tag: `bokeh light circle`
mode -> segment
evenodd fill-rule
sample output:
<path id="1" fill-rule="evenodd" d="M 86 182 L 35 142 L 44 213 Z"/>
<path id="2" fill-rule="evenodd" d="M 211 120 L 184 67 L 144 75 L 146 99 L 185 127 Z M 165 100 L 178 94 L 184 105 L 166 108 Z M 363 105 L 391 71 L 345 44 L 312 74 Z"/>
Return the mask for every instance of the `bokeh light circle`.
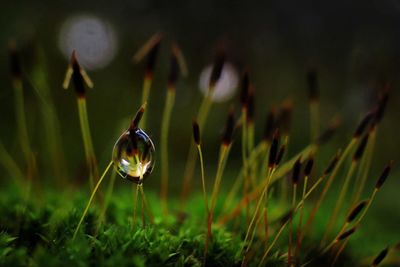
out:
<path id="1" fill-rule="evenodd" d="M 117 41 L 115 32 L 110 24 L 92 15 L 78 15 L 68 18 L 62 25 L 59 36 L 59 45 L 60 49 L 66 58 L 69 59 L 73 50 L 76 50 L 80 63 L 87 69 L 92 70 L 104 68 L 106 66 L 112 61 L 115 56 L 117 48 Z"/>
<path id="2" fill-rule="evenodd" d="M 222 73 L 220 78 L 216 84 L 212 97 L 213 102 L 224 102 L 232 98 L 235 93 L 238 86 L 239 79 L 238 74 L 234 66 L 230 63 L 226 62 L 223 67 Z M 209 82 L 212 70 L 212 65 L 209 65 L 205 68 L 204 68 L 200 75 L 199 82 L 199 87 L 201 92 L 205 95 L 208 93 L 209 87 Z"/>

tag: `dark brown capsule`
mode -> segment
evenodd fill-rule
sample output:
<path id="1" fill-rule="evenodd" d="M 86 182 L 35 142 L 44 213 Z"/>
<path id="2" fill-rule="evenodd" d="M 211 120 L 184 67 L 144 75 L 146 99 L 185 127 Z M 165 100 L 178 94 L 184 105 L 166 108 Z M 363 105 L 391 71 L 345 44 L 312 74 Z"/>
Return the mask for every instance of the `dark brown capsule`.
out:
<path id="1" fill-rule="evenodd" d="M 268 113 L 265 124 L 264 129 L 263 139 L 266 141 L 271 141 L 273 136 L 276 124 L 275 119 L 276 121 L 276 111 L 274 107 L 272 107 Z"/>
<path id="2" fill-rule="evenodd" d="M 337 128 L 339 127 L 340 123 L 341 122 L 339 118 L 334 118 L 329 125 L 327 129 L 325 129 L 325 131 L 321 133 L 319 137 L 318 136 L 315 142 L 315 143 L 319 145 L 322 145 L 328 142 L 329 142 L 336 132 Z"/>
<path id="3" fill-rule="evenodd" d="M 137 112 L 130 126 L 130 130 L 134 130 L 134 129 L 138 128 L 139 124 L 144 112 L 145 112 L 146 104 L 143 104 Z"/>
<path id="4" fill-rule="evenodd" d="M 147 56 L 146 62 L 145 77 L 148 79 L 152 79 L 153 77 L 154 70 L 157 57 L 161 42 L 159 41 L 152 47 Z"/>
<path id="5" fill-rule="evenodd" d="M 81 72 L 81 67 L 77 59 L 75 50 L 74 52 L 73 50 L 70 61 L 70 64 L 72 68 L 72 79 L 76 93 L 79 99 L 80 98 L 85 98 L 85 94 L 86 92 L 84 83 L 84 79 Z"/>
<path id="6" fill-rule="evenodd" d="M 175 53 L 171 53 L 170 66 L 170 68 L 168 78 L 168 89 L 170 90 L 174 90 L 176 86 L 176 83 L 178 79 L 179 73 L 179 69 L 178 60 Z"/>
<path id="7" fill-rule="evenodd" d="M 277 160 L 278 149 L 279 143 L 279 139 L 280 137 L 279 132 L 277 129 L 274 134 L 272 142 L 270 147 L 269 156 L 269 168 L 273 168 L 276 164 Z"/>
<path id="8" fill-rule="evenodd" d="M 390 161 L 384 169 L 381 174 L 376 183 L 375 187 L 378 191 L 380 189 L 386 180 L 391 170 L 393 163 L 393 161 Z"/>
<path id="9" fill-rule="evenodd" d="M 317 73 L 315 69 L 311 69 L 307 74 L 307 81 L 309 92 L 309 100 L 312 101 L 318 101 L 319 97 L 319 88 L 318 77 Z"/>
<path id="10" fill-rule="evenodd" d="M 359 138 L 365 131 L 372 121 L 372 119 L 376 116 L 374 111 L 370 111 L 372 112 L 368 112 L 360 122 L 353 135 L 354 138 Z"/>
<path id="11" fill-rule="evenodd" d="M 286 100 L 283 104 L 281 108 L 277 122 L 277 125 L 282 132 L 283 135 L 288 135 L 290 131 L 290 127 L 291 123 L 293 108 L 293 102 L 290 100 Z"/>
<path id="12" fill-rule="evenodd" d="M 227 119 L 223 136 L 222 142 L 225 146 L 229 146 L 232 142 L 233 133 L 235 125 L 234 113 L 234 109 L 232 108 L 230 108 Z"/>
<path id="13" fill-rule="evenodd" d="M 302 165 L 301 161 L 301 157 L 299 157 L 294 164 L 293 168 L 292 177 L 292 181 L 294 185 L 297 185 L 300 179 L 301 169 Z"/>
<path id="14" fill-rule="evenodd" d="M 283 146 L 282 144 L 279 150 L 275 161 L 275 165 L 277 165 L 278 166 L 282 160 L 283 156 L 285 152 L 286 147 L 284 143 Z"/>
<path id="15" fill-rule="evenodd" d="M 304 175 L 306 176 L 310 176 L 310 174 L 311 174 L 314 163 L 314 158 L 312 157 L 310 157 L 307 161 L 305 165 L 304 171 Z"/>
<path id="16" fill-rule="evenodd" d="M 357 229 L 356 227 L 352 227 L 352 228 L 344 232 L 338 237 L 337 238 L 336 240 L 339 241 L 343 240 L 347 238 L 353 234 L 356 230 Z"/>
<path id="17" fill-rule="evenodd" d="M 250 83 L 249 79 L 249 75 L 247 71 L 245 71 L 242 78 L 241 85 L 240 101 L 242 108 L 245 108 L 247 104 L 247 100 L 249 89 Z"/>
<path id="18" fill-rule="evenodd" d="M 209 88 L 212 89 L 213 89 L 220 78 L 220 77 L 222 73 L 223 67 L 225 63 L 225 55 L 221 53 L 217 55 L 214 62 L 211 74 L 209 84 Z"/>
<path id="19" fill-rule="evenodd" d="M 389 249 L 388 247 L 384 249 L 375 257 L 375 259 L 373 261 L 371 266 L 375 267 L 377 266 L 384 260 L 388 253 Z"/>
<path id="20" fill-rule="evenodd" d="M 385 87 L 384 91 L 381 96 L 379 100 L 375 118 L 375 123 L 378 124 L 382 119 L 384 115 L 388 101 L 389 98 L 390 84 L 387 84 Z"/>
<path id="21" fill-rule="evenodd" d="M 19 56 L 16 46 L 15 42 L 10 42 L 9 47 L 9 56 L 10 68 L 12 79 L 17 80 L 21 80 L 22 78 L 22 73 Z"/>
<path id="22" fill-rule="evenodd" d="M 325 176 L 331 173 L 336 166 L 339 160 L 340 156 L 340 152 L 337 152 L 337 153 L 331 160 L 328 166 L 325 170 L 323 174 L 325 175 L 323 176 Z"/>
<path id="23" fill-rule="evenodd" d="M 193 132 L 193 136 L 195 144 L 200 145 L 200 131 L 199 126 L 197 122 L 197 121 L 194 120 L 192 124 Z"/>
<path id="24" fill-rule="evenodd" d="M 365 150 L 366 146 L 368 142 L 369 134 L 366 134 L 361 140 L 353 156 L 353 161 L 359 161 L 359 160 L 362 156 Z"/>
<path id="25" fill-rule="evenodd" d="M 348 222 L 346 223 L 351 223 L 361 212 L 367 204 L 368 202 L 368 200 L 364 200 L 360 202 L 351 210 L 351 211 L 347 217 L 346 221 Z"/>

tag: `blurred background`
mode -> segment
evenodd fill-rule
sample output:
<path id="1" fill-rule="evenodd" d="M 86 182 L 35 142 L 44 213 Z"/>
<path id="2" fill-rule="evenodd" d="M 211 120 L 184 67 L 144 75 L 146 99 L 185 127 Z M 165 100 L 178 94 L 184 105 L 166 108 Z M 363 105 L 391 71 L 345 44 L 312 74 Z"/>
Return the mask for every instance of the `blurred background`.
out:
<path id="1" fill-rule="evenodd" d="M 243 68 L 247 67 L 256 90 L 256 139 L 260 141 L 266 114 L 272 103 L 279 105 L 286 99 L 294 99 L 294 105 L 291 142 L 288 154 L 292 155 L 310 141 L 306 73 L 312 67 L 319 73 L 322 127 L 326 126 L 333 115 L 341 115 L 343 123 L 336 137 L 325 149 L 326 160 L 338 148 L 346 144 L 362 115 L 372 107 L 382 83 L 390 82 L 393 86 L 385 118 L 380 128 L 371 175 L 372 183 L 388 159 L 400 160 L 400 141 L 398 137 L 400 113 L 398 85 L 400 65 L 400 0 L 338 1 L 217 1 L 205 0 L 165 1 L 143 0 L 107 1 L 7 1 L 2 1 L 0 21 L 0 101 L 1 123 L 0 140 L 17 162 L 23 161 L 16 136 L 16 126 L 8 54 L 8 43 L 14 39 L 21 54 L 21 62 L 25 77 L 25 96 L 29 135 L 39 162 L 39 172 L 49 180 L 56 179 L 48 169 L 52 161 L 45 152 L 46 142 L 41 114 L 39 110 L 40 98 L 29 83 L 29 75 L 35 65 L 37 48 L 43 52 L 51 94 L 60 123 L 62 142 L 67 164 L 67 172 L 73 181 L 78 180 L 85 161 L 74 90 L 63 90 L 61 86 L 72 49 L 77 49 L 78 58 L 96 85 L 87 94 L 89 119 L 95 148 L 101 170 L 111 156 L 112 147 L 123 129 L 124 118 L 133 116 L 140 105 L 144 63 L 133 64 L 132 56 L 156 32 L 166 33 L 157 61 L 148 109 L 148 126 L 146 130 L 158 149 L 162 111 L 164 106 L 169 65 L 170 42 L 174 40 L 180 45 L 186 59 L 190 75 L 178 82 L 176 103 L 170 130 L 170 154 L 171 186 L 174 191 L 180 188 L 183 170 L 191 137 L 191 123 L 203 96 L 198 87 L 202 71 L 212 63 L 217 48 L 224 47 L 230 64 L 228 87 L 234 90 Z M 226 113 L 230 105 L 235 104 L 239 115 L 238 91 L 233 91 L 213 106 L 207 126 L 203 131 L 204 148 L 207 172 L 213 175 Z M 236 178 L 237 166 L 241 161 L 239 134 L 237 134 L 227 171 L 226 180 Z M 385 190 L 388 196 L 393 196 L 400 185 L 397 166 Z M 399 206 L 389 197 L 380 196 L 381 213 Z M 148 182 L 151 187 L 159 188 L 159 164 Z"/>

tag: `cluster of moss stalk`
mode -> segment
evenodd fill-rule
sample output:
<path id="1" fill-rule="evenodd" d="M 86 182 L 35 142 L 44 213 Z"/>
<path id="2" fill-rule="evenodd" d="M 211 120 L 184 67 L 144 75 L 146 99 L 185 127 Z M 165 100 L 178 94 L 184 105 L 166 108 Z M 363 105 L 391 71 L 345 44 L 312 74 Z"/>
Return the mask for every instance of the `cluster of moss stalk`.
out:
<path id="1" fill-rule="evenodd" d="M 247 70 L 243 71 L 240 98 L 240 115 L 236 116 L 235 108 L 229 108 L 224 132 L 221 139 L 217 168 L 212 186 L 208 185 L 205 176 L 206 163 L 203 158 L 201 132 L 206 128 L 207 120 L 213 106 L 213 97 L 226 61 L 225 53 L 217 53 L 209 81 L 208 93 L 203 99 L 193 122 L 193 140 L 189 148 L 180 197 L 181 211 L 190 213 L 186 204 L 191 195 L 193 178 L 197 177 L 195 164 L 199 163 L 205 214 L 201 217 L 204 228 L 204 251 L 202 258 L 202 265 L 214 265 L 207 261 L 209 248 L 213 241 L 213 230 L 225 227 L 242 236 L 242 242 L 236 256 L 241 266 L 264 266 L 272 258 L 279 258 L 288 266 L 316 266 L 320 258 L 325 258 L 333 266 L 339 260 L 349 241 L 358 231 L 368 211 L 390 172 L 393 162 L 389 161 L 378 178 L 374 188 L 366 188 L 373 157 L 379 126 L 384 114 L 390 91 L 388 85 L 383 86 L 376 103 L 359 123 L 348 143 L 334 154 L 322 172 L 314 167 L 320 146 L 329 141 L 339 125 L 337 117 L 321 132 L 320 122 L 318 77 L 315 69 L 306 74 L 309 89 L 310 143 L 291 158 L 285 153 L 290 145 L 290 125 L 293 101 L 285 101 L 278 110 L 273 106 L 267 114 L 263 139 L 258 142 L 255 138 L 255 125 L 254 121 L 256 92 Z M 97 232 L 104 220 L 113 189 L 116 173 L 112 172 L 107 192 L 96 197 L 97 192 L 112 166 L 110 161 L 101 176 L 92 142 L 86 103 L 86 87 L 93 88 L 93 83 L 78 62 L 78 55 L 73 51 L 63 86 L 66 90 L 71 80 L 76 91 L 80 125 L 91 193 L 89 200 L 73 233 L 72 240 L 83 233 L 80 229 L 93 202 L 100 206 L 101 212 Z M 38 174 L 35 155 L 31 146 L 26 119 L 23 91 L 23 77 L 15 44 L 10 44 L 10 55 L 12 82 L 14 89 L 18 136 L 26 167 L 22 169 L 0 143 L 1 162 L 27 193 L 28 200 L 31 186 L 35 184 Z M 187 73 L 185 62 L 177 43 L 171 42 L 171 57 L 165 103 L 161 121 L 160 158 L 161 173 L 160 182 L 160 201 L 162 208 L 161 218 L 170 217 L 168 188 L 169 180 L 169 136 L 171 116 L 174 106 L 178 77 Z M 49 134 L 49 149 L 53 156 L 55 171 L 65 177 L 62 149 L 59 140 L 58 120 L 54 113 L 54 107 L 50 98 L 45 69 L 36 67 L 32 82 L 43 99 L 43 113 Z M 166 39 L 163 34 L 155 34 L 134 56 L 135 61 L 147 60 L 143 84 L 142 105 L 129 127 L 139 127 L 145 130 L 147 119 L 145 109 L 149 99 L 155 65 L 161 42 Z M 333 183 L 340 184 L 338 196 L 331 213 L 324 211 L 329 217 L 324 233 L 315 247 L 309 248 L 303 244 L 315 227 L 315 219 Z M 240 127 L 242 163 L 239 174 L 224 200 L 220 196 L 225 168 L 229 159 L 234 133 Z M 141 226 L 136 221 L 138 191 L 142 198 L 142 227 L 146 227 L 146 216 L 151 225 L 154 221 L 150 206 L 146 199 L 142 182 L 133 189 L 133 210 L 132 231 Z M 369 264 L 374 267 L 380 264 L 391 250 L 389 245 Z M 286 246 L 278 246 L 282 239 L 287 239 Z M 341 181 L 339 173 L 346 173 Z M 290 185 L 284 177 L 290 177 Z M 278 203 L 273 205 L 274 198 Z M 367 198 L 361 199 L 367 193 Z"/>

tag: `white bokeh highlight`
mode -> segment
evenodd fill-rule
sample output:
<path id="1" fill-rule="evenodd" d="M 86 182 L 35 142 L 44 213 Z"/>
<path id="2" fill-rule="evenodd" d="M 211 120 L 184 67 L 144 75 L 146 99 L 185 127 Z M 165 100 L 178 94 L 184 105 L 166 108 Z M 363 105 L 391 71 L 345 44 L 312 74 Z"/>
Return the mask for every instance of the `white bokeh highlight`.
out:
<path id="1" fill-rule="evenodd" d="M 232 98 L 235 93 L 238 86 L 239 79 L 238 74 L 234 66 L 230 63 L 226 62 L 223 67 L 220 78 L 216 84 L 214 91 L 212 95 L 212 100 L 215 102 L 224 102 Z M 209 88 L 209 83 L 213 65 L 209 65 L 205 68 L 204 68 L 200 75 L 199 82 L 199 87 L 204 96 L 206 96 L 208 92 Z"/>
<path id="2" fill-rule="evenodd" d="M 104 68 L 106 66 L 112 61 L 115 56 L 117 48 L 117 44 L 116 35 L 111 25 L 92 15 L 79 15 L 67 19 L 62 25 L 59 36 L 59 45 L 60 49 L 66 58 L 69 59 L 73 50 L 75 50 L 77 54 L 79 62 L 87 69 L 92 70 Z"/>

